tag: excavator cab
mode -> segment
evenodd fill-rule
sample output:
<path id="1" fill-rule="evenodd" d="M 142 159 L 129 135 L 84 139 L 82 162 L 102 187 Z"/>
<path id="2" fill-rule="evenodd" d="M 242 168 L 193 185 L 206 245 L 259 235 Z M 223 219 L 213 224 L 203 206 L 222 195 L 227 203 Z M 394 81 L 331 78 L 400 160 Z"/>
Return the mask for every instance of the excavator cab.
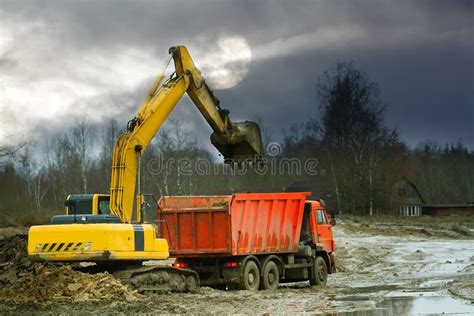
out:
<path id="1" fill-rule="evenodd" d="M 51 218 L 50 223 L 53 225 L 79 223 L 120 223 L 119 217 L 110 214 L 110 210 L 109 206 L 110 200 L 110 195 L 106 194 L 74 194 L 68 196 L 64 203 L 66 210 L 66 215 L 56 215 Z"/>

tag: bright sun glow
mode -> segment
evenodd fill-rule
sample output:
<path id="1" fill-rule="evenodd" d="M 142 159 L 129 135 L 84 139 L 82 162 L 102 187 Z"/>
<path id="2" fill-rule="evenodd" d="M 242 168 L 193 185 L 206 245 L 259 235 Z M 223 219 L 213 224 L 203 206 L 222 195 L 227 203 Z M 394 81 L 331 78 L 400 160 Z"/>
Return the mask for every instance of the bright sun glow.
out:
<path id="1" fill-rule="evenodd" d="M 213 89 L 228 89 L 233 87 L 240 83 L 245 76 L 247 75 L 252 58 L 252 53 L 247 41 L 241 36 L 231 36 L 218 38 L 214 47 L 200 50 L 197 54 L 195 60 L 197 66 L 202 72 L 206 80 Z"/>

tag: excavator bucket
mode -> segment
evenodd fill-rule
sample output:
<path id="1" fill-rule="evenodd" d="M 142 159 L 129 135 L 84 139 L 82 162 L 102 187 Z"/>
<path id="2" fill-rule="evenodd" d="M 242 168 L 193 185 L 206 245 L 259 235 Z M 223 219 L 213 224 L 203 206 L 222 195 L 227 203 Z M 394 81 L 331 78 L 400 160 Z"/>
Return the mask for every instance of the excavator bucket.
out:
<path id="1" fill-rule="evenodd" d="M 264 153 L 260 129 L 257 123 L 249 121 L 232 123 L 232 128 L 223 134 L 218 134 L 214 132 L 211 136 L 211 142 L 219 151 L 224 157 L 226 163 L 235 163 L 239 164 L 247 162 L 258 162 L 262 160 Z"/>

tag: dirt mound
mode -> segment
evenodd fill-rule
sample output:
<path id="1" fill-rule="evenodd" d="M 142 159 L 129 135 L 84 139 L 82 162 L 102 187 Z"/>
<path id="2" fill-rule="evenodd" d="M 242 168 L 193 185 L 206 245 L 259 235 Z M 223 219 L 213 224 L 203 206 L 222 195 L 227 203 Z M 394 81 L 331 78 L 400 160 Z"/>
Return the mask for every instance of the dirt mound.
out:
<path id="1" fill-rule="evenodd" d="M 134 290 L 132 290 L 108 273 L 89 274 L 75 271 L 69 266 L 64 266 L 57 268 L 41 267 L 37 268 L 35 272 L 25 276 L 20 279 L 12 286 L 0 290 L 0 300 L 17 303 L 44 303 L 68 299 L 76 302 L 87 301 L 110 300 L 125 301 L 134 301 L 143 297 Z"/>
<path id="2" fill-rule="evenodd" d="M 469 301 L 474 304 L 474 275 L 466 275 L 468 276 L 463 276 L 456 279 L 450 283 L 448 285 L 448 290 L 451 294 L 455 296 Z"/>
<path id="3" fill-rule="evenodd" d="M 19 277 L 26 273 L 33 271 L 35 266 L 27 257 L 27 236 L 19 234 L 3 238 L 0 241 L 0 287 L 8 286 L 15 283 Z"/>

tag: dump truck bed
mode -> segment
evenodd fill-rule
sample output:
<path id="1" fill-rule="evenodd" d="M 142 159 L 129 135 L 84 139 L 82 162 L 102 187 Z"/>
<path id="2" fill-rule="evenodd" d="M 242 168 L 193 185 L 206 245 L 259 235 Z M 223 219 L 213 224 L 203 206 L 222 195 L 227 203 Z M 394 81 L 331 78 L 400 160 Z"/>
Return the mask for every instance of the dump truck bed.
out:
<path id="1" fill-rule="evenodd" d="M 296 193 L 242 193 L 231 195 L 209 196 L 166 196 L 161 199 L 159 204 L 161 209 L 158 213 L 160 221 L 161 232 L 169 243 L 170 253 L 172 257 L 186 256 L 190 257 L 219 256 L 278 253 L 289 253 L 297 251 L 303 215 L 304 205 L 309 192 L 298 192 Z"/>

